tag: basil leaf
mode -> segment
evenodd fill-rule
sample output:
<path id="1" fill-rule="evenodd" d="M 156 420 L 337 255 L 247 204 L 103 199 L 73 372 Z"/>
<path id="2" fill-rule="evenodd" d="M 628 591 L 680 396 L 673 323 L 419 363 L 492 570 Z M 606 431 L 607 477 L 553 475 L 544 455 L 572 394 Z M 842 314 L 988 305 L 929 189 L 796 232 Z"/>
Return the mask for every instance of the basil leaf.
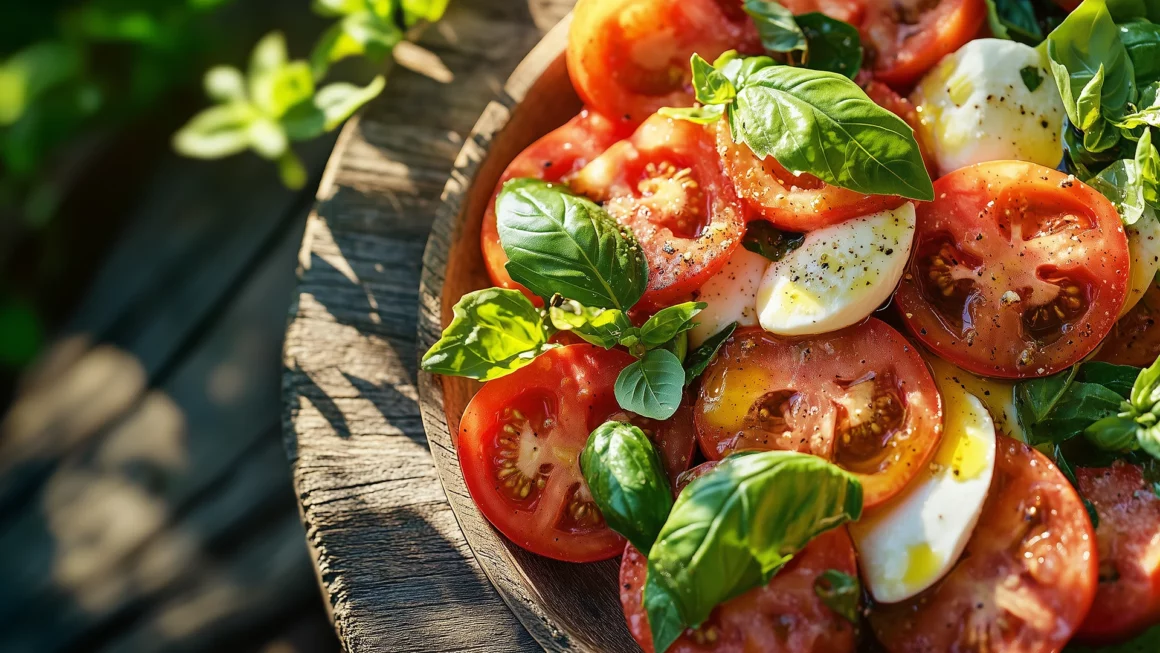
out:
<path id="1" fill-rule="evenodd" d="M 620 373 L 614 385 L 614 393 L 619 405 L 626 410 L 651 419 L 666 420 L 676 412 L 682 398 L 684 382 L 684 370 L 678 357 L 666 349 L 654 349 L 646 352 L 642 358 L 626 366 Z"/>
<path id="2" fill-rule="evenodd" d="M 1088 181 L 1090 185 L 1110 200 L 1120 214 L 1122 221 L 1128 225 L 1135 224 L 1144 214 L 1146 207 L 1144 196 L 1143 181 L 1135 161 L 1131 159 L 1122 159 L 1114 162 Z"/>
<path id="3" fill-rule="evenodd" d="M 1091 129 L 1101 117 L 1101 97 L 1105 76 L 1105 68 L 1101 63 L 1096 73 L 1082 89 L 1076 101 L 1076 125 L 1082 130 L 1086 131 Z"/>
<path id="4" fill-rule="evenodd" d="M 1133 65 L 1135 82 L 1138 87 L 1142 87 L 1160 79 L 1160 26 L 1146 21 L 1134 21 L 1118 25 L 1120 41 L 1122 42 Z"/>
<path id="5" fill-rule="evenodd" d="M 1028 434 L 1029 444 L 1035 445 L 1050 442 L 1058 443 L 1081 434 L 1094 423 L 1106 417 L 1115 415 L 1121 411 L 1122 398 L 1113 391 L 1103 386 L 1092 383 L 1074 382 L 1051 413 L 1024 431 Z"/>
<path id="6" fill-rule="evenodd" d="M 1151 130 L 1146 129 L 1138 142 L 1133 160 L 1139 175 L 1142 196 L 1147 204 L 1155 206 L 1160 200 L 1160 153 L 1152 143 Z"/>
<path id="7" fill-rule="evenodd" d="M 663 652 L 686 630 L 686 625 L 682 619 L 675 602 L 671 600 L 666 588 L 657 581 L 658 577 L 650 567 L 646 572 L 646 580 L 643 592 L 643 602 L 654 645 L 654 651 Z M 665 646 L 657 646 L 658 642 Z"/>
<path id="8" fill-rule="evenodd" d="M 1022 42 L 1031 45 L 1036 45 L 1043 40 L 1043 33 L 1040 27 L 1034 8 L 1029 0 L 986 0 L 989 25 L 995 37 Z"/>
<path id="9" fill-rule="evenodd" d="M 441 337 L 422 358 L 421 366 L 425 371 L 452 376 L 460 376 L 486 381 L 506 375 L 530 363 L 535 357 L 556 346 L 547 342 L 548 333 L 538 310 L 520 291 L 490 288 L 465 294 L 454 307 L 452 321 L 443 332 Z"/>
<path id="10" fill-rule="evenodd" d="M 1160 424 L 1153 424 L 1145 428 L 1140 426 L 1136 432 L 1138 444 L 1143 450 L 1155 459 L 1160 459 Z"/>
<path id="11" fill-rule="evenodd" d="M 677 336 L 665 343 L 662 347 L 674 354 L 683 366 L 688 353 L 688 331 L 682 331 Z"/>
<path id="12" fill-rule="evenodd" d="M 1040 86 L 1045 79 L 1038 66 L 1027 66 L 1020 69 L 1020 75 L 1028 91 L 1033 92 Z"/>
<path id="13" fill-rule="evenodd" d="M 1104 451 L 1123 452 L 1135 448 L 1137 444 L 1137 423 L 1129 417 L 1123 417 L 1116 414 L 1110 415 L 1095 422 L 1085 429 L 1083 434 L 1087 441 L 1099 449 Z"/>
<path id="14" fill-rule="evenodd" d="M 663 107 L 657 112 L 666 117 L 683 120 L 703 125 L 716 123 L 725 113 L 725 106 L 717 104 L 695 107 Z"/>
<path id="15" fill-rule="evenodd" d="M 774 262 L 779 261 L 792 251 L 798 248 L 804 241 L 805 234 L 782 231 L 767 221 L 758 220 L 747 223 L 742 245 L 745 249 L 758 254 Z"/>
<path id="16" fill-rule="evenodd" d="M 769 56 L 742 57 L 735 51 L 729 51 L 719 57 L 714 63 L 714 67 L 721 71 L 737 89 L 744 85 L 753 74 L 762 69 L 780 65 Z"/>
<path id="17" fill-rule="evenodd" d="M 632 331 L 633 326 L 626 315 L 620 310 L 612 309 L 588 308 L 573 300 L 566 300 L 559 306 L 550 306 L 549 317 L 552 326 L 561 331 L 570 331 L 587 342 L 608 349 L 614 347 L 624 335 Z"/>
<path id="18" fill-rule="evenodd" d="M 857 578 L 834 569 L 827 569 L 816 577 L 814 584 L 814 590 L 818 597 L 832 610 L 852 623 L 857 624 L 859 620 L 859 603 L 861 596 L 861 587 Z"/>
<path id="19" fill-rule="evenodd" d="M 664 344 L 678 335 L 693 328 L 697 325 L 691 320 L 708 305 L 701 302 L 686 302 L 662 309 L 648 319 L 640 328 L 640 338 L 646 347 L 656 347 Z"/>
<path id="20" fill-rule="evenodd" d="M 1079 367 L 1077 378 L 1088 383 L 1094 383 L 1104 386 L 1120 395 L 1125 400 L 1130 397 L 1132 387 L 1140 373 L 1141 369 L 1133 366 L 1121 365 L 1098 361 L 1084 362 Z"/>
<path id="21" fill-rule="evenodd" d="M 647 285 L 648 266 L 643 253 L 631 233 L 621 226 L 600 207 L 589 200 L 570 193 L 562 186 L 531 179 L 514 179 L 505 184 L 496 201 L 498 228 L 501 243 L 509 259 L 507 269 L 512 278 L 543 298 L 559 293 L 588 307 L 627 310 L 639 300 Z"/>
<path id="22" fill-rule="evenodd" d="M 806 36 L 795 20 L 792 12 L 774 0 L 745 0 L 743 8 L 751 17 L 766 51 L 781 52 L 805 51 L 807 47 Z"/>
<path id="23" fill-rule="evenodd" d="M 1121 22 L 1143 18 L 1153 22 L 1160 22 L 1160 4 L 1153 0 L 1107 0 L 1106 5 L 1114 20 Z"/>
<path id="24" fill-rule="evenodd" d="M 670 511 L 673 502 L 671 490 L 661 459 L 653 444 L 640 428 L 628 423 L 609 421 L 596 428 L 590 435 L 580 457 L 581 469 L 589 490 L 605 521 L 611 529 L 624 536 L 638 550 L 646 551 L 651 548 Z"/>
<path id="25" fill-rule="evenodd" d="M 683 626 L 701 624 L 717 604 L 765 583 L 814 537 L 862 515 L 862 487 L 854 476 L 820 458 L 791 451 L 765 451 L 727 457 L 713 470 L 696 479 L 681 492 L 648 555 L 650 583 L 644 591 L 650 624 L 664 624 L 666 628 L 652 630 L 656 651 L 665 651 L 681 630 L 673 628 L 665 601 L 672 604 Z"/>
<path id="26" fill-rule="evenodd" d="M 1160 399 L 1160 357 L 1152 365 L 1142 370 L 1137 377 L 1129 394 L 1129 401 L 1138 412 L 1150 412 Z"/>
<path id="27" fill-rule="evenodd" d="M 851 25 L 818 12 L 812 12 L 797 16 L 796 21 L 804 34 L 808 45 L 805 66 L 811 69 L 827 71 L 841 74 L 851 79 L 860 71 L 863 61 L 863 50 L 858 30 Z"/>
<path id="28" fill-rule="evenodd" d="M 1026 429 L 1047 417 L 1068 389 L 1078 372 L 1078 366 L 1051 376 L 1022 381 L 1016 384 L 1014 392 L 1014 400 L 1020 424 Z"/>
<path id="29" fill-rule="evenodd" d="M 736 95 L 736 91 L 731 81 L 711 64 L 695 53 L 691 56 L 692 80 L 696 100 L 706 105 L 724 104 L 732 101 Z"/>
<path id="30" fill-rule="evenodd" d="M 772 156 L 786 169 L 807 172 L 830 184 L 869 194 L 893 194 L 915 199 L 933 200 L 933 188 L 911 129 L 902 119 L 872 102 L 854 82 L 839 74 L 784 66 L 760 68 L 750 75 L 739 89 L 735 103 L 729 106 L 728 115 L 732 132 L 760 158 Z"/>
<path id="31" fill-rule="evenodd" d="M 1121 141 L 1121 134 L 1114 123 L 1100 117 L 1091 128 L 1083 133 L 1082 143 L 1084 148 L 1093 153 L 1099 153 L 1109 151 Z"/>
<path id="32" fill-rule="evenodd" d="M 691 353 L 685 363 L 685 376 L 684 385 L 688 386 L 703 373 L 716 356 L 720 348 L 732 335 L 738 326 L 738 322 L 733 322 L 706 340 L 696 349 Z"/>
<path id="33" fill-rule="evenodd" d="M 1101 66 L 1105 69 L 1105 77 L 1100 85 L 1100 103 L 1103 115 L 1117 119 L 1134 93 L 1134 70 L 1125 48 L 1119 37 L 1119 32 L 1103 0 L 1086 0 L 1074 11 L 1046 38 L 1046 52 L 1063 99 L 1068 118 L 1075 125 L 1082 125 L 1077 108 L 1076 100 L 1097 74 Z"/>

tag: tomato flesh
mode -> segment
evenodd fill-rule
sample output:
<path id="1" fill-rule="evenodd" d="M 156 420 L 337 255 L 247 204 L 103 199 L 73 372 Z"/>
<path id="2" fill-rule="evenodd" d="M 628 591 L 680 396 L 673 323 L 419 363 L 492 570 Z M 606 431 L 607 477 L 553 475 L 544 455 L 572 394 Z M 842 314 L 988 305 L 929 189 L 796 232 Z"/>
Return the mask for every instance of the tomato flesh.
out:
<path id="1" fill-rule="evenodd" d="M 869 66 L 875 78 L 900 91 L 905 91 L 944 56 L 957 50 L 974 37 L 986 20 L 986 5 L 984 0 L 872 0 L 868 4 L 866 14 L 860 26 Z"/>
<path id="2" fill-rule="evenodd" d="M 1099 581 L 1093 606 L 1076 635 L 1077 639 L 1100 644 L 1108 644 L 1130 639 L 1160 620 L 1160 500 L 1145 478 L 1141 467 L 1120 461 L 1107 468 L 1077 468 L 1076 475 L 1080 491 L 1095 507 L 1100 520 L 1095 532 L 1099 548 Z"/>
<path id="3" fill-rule="evenodd" d="M 1023 378 L 1048 375 L 1068 367 L 1090 353 L 1111 329 L 1127 292 L 1129 254 L 1127 241 L 1116 208 L 1099 192 L 1060 172 L 1022 161 L 986 162 L 957 170 L 934 182 L 935 201 L 917 206 L 917 229 L 911 262 L 894 298 L 908 328 L 938 355 L 975 374 L 1008 378 Z"/>
<path id="4" fill-rule="evenodd" d="M 820 456 L 857 475 L 863 486 L 865 508 L 880 504 L 897 494 L 932 458 L 941 439 L 943 416 L 941 399 L 932 377 L 917 351 L 898 332 L 874 318 L 834 333 L 795 339 L 775 336 L 755 327 L 740 329 L 729 339 L 704 374 L 694 416 L 703 455 L 714 461 L 740 449 L 793 450 Z"/>
<path id="5" fill-rule="evenodd" d="M 716 157 L 712 129 L 686 121 L 667 118 L 658 114 L 649 118 L 627 139 L 616 144 L 577 173 L 572 183 L 574 189 L 604 204 L 609 213 L 632 231 L 643 250 L 649 265 L 648 288 L 642 300 L 642 305 L 655 307 L 671 305 L 698 288 L 724 266 L 729 256 L 739 245 L 744 229 L 742 209 Z"/>
<path id="6" fill-rule="evenodd" d="M 761 53 L 760 40 L 751 20 L 741 9 L 741 0 L 579 0 L 574 9 L 567 50 L 568 69 L 574 86 L 585 103 L 606 114 L 636 125 L 662 107 L 692 106 L 692 101 L 690 55 L 697 53 L 710 62 L 727 50 L 734 49 L 751 53 Z"/>
<path id="7" fill-rule="evenodd" d="M 619 371 L 635 359 L 625 352 L 581 344 L 552 349 L 518 371 L 485 384 L 467 406 L 459 428 L 457 447 L 460 463 L 469 492 L 484 516 L 512 542 L 534 553 L 569 562 L 588 562 L 615 557 L 623 547 L 624 539 L 608 528 L 591 498 L 580 469 L 579 456 L 591 431 L 614 412 L 613 386 Z"/>
<path id="8" fill-rule="evenodd" d="M 1069 482 L 1045 456 L 1023 444 L 999 435 L 995 473 L 982 514 L 960 561 L 939 583 L 915 597 L 899 603 L 873 605 L 868 619 L 880 642 L 892 653 L 954 653 L 1003 651 L 1013 653 L 1050 653 L 1060 650 L 1083 620 L 1095 595 L 1097 576 L 1097 555 L 1093 530 L 1081 501 Z"/>
<path id="9" fill-rule="evenodd" d="M 511 278 L 506 269 L 508 258 L 499 239 L 495 202 L 504 182 L 514 178 L 536 178 L 551 182 L 567 182 L 572 175 L 613 144 L 631 133 L 624 126 L 586 108 L 562 126 L 542 137 L 520 153 L 505 169 L 487 206 L 481 228 L 481 244 L 485 265 L 493 284 L 499 287 L 519 290 L 540 306 L 543 301 Z"/>
<path id="10" fill-rule="evenodd" d="M 753 589 L 716 607 L 700 628 L 689 628 L 668 648 L 668 653 L 716 652 L 721 653 L 761 652 L 768 653 L 840 653 L 855 650 L 856 640 L 853 625 L 827 607 L 817 594 L 813 586 L 820 573 L 832 569 L 855 577 L 857 573 L 854 549 L 845 528 L 839 528 L 824 533 L 813 540 L 763 587 Z M 620 598 L 630 632 L 646 653 L 654 651 L 647 615 L 643 605 L 643 589 L 647 574 L 647 563 L 644 556 L 629 544 L 625 549 L 620 571 Z"/>
<path id="11" fill-rule="evenodd" d="M 1100 360 L 1117 364 L 1144 367 L 1150 366 L 1160 355 L 1160 287 L 1154 283 L 1135 306 L 1117 321 L 1095 357 Z"/>
<path id="12" fill-rule="evenodd" d="M 937 161 L 933 154 L 933 146 L 927 141 L 926 132 L 919 128 L 920 122 L 917 109 L 909 99 L 900 95 L 885 84 L 868 76 L 860 75 L 858 82 L 872 101 L 903 119 L 913 132 L 926 168 L 928 173 L 932 179 L 937 179 L 938 175 Z"/>

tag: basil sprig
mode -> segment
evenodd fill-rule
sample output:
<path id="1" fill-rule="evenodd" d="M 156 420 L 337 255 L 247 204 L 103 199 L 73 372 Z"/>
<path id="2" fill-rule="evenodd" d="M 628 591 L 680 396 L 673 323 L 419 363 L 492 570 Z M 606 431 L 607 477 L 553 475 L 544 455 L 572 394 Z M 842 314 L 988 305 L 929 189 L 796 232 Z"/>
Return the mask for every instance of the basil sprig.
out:
<path id="1" fill-rule="evenodd" d="M 649 551 L 668 516 L 673 503 L 670 486 L 659 454 L 647 436 L 637 427 L 628 423 L 609 421 L 596 428 L 590 435 L 580 458 L 581 469 L 590 492 L 605 521 L 611 529 L 623 535 L 640 551 Z"/>
<path id="2" fill-rule="evenodd" d="M 714 470 L 694 480 L 681 492 L 648 554 L 648 575 L 644 591 L 644 601 L 656 651 L 665 651 L 686 627 L 700 625 L 718 603 L 763 585 L 815 536 L 861 516 L 863 499 L 861 486 L 854 476 L 819 458 L 787 450 L 735 454 L 724 459 Z"/>
<path id="3" fill-rule="evenodd" d="M 815 12 L 794 16 L 790 10 L 774 0 L 746 0 L 743 6 L 752 19 L 761 39 L 763 47 L 767 52 L 784 55 L 784 63 L 813 69 L 840 73 L 852 79 L 860 70 L 863 57 L 863 51 L 859 32 L 854 26 L 821 13 Z M 706 104 L 716 103 L 700 101 Z"/>
<path id="4" fill-rule="evenodd" d="M 614 393 L 619 405 L 623 408 L 652 419 L 666 419 L 674 414 L 679 406 L 683 393 L 685 374 L 680 359 L 667 349 L 653 349 L 645 352 L 641 358 L 625 367 L 614 382 Z"/>
<path id="5" fill-rule="evenodd" d="M 828 569 L 822 573 L 815 579 L 814 588 L 816 594 L 831 610 L 854 624 L 858 624 L 859 603 L 861 596 L 861 588 L 858 578 L 834 569 Z"/>
<path id="6" fill-rule="evenodd" d="M 854 82 L 840 74 L 779 65 L 768 57 L 740 58 L 728 53 L 717 60 L 709 72 L 707 63 L 694 53 L 691 63 L 698 100 L 704 103 L 710 98 L 729 98 L 691 110 L 670 108 L 661 112 L 673 117 L 709 122 L 724 114 L 735 142 L 747 144 L 758 157 L 772 156 L 785 168 L 814 175 L 826 183 L 863 193 L 895 195 L 922 200 L 933 200 L 933 188 L 911 128 L 901 118 L 874 103 Z"/>

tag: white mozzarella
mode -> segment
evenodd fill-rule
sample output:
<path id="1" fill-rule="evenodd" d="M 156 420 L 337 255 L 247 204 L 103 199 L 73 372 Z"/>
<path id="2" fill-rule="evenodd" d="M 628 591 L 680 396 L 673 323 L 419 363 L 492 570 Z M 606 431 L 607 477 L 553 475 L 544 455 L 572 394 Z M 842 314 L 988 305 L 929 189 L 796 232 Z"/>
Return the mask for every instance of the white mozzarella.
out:
<path id="1" fill-rule="evenodd" d="M 707 281 L 694 295 L 694 300 L 706 303 L 707 307 L 696 316 L 697 326 L 689 332 L 689 347 L 697 347 L 710 337 L 733 322 L 738 322 L 739 326 L 752 326 L 758 324 L 756 309 L 756 295 L 764 273 L 771 262 L 763 256 L 739 247 L 732 255 L 722 270 Z"/>
<path id="2" fill-rule="evenodd" d="M 1054 168 L 1062 158 L 1062 126 L 1065 112 L 1056 83 L 1034 48 L 1014 41 L 995 39 L 975 39 L 941 60 L 917 85 L 910 98 L 918 112 L 921 130 L 937 161 L 941 175 L 974 163 L 997 160 L 1023 160 Z"/>
<path id="3" fill-rule="evenodd" d="M 995 428 L 987 411 L 980 400 L 953 383 L 938 382 L 944 403 L 945 429 L 935 460 L 900 495 L 883 506 L 867 512 L 860 521 L 851 524 L 850 531 L 858 551 L 863 578 L 876 601 L 892 603 L 907 599 L 932 586 L 952 568 L 961 555 L 981 514 L 994 471 L 996 452 Z"/>
<path id="4" fill-rule="evenodd" d="M 761 326 L 772 333 L 790 335 L 826 333 L 857 323 L 868 316 L 890 297 L 903 273 L 909 256 L 915 229 L 915 212 L 913 204 L 908 202 L 898 208 L 852 219 L 808 233 L 800 247 L 768 267 L 757 294 L 757 313 Z"/>
<path id="5" fill-rule="evenodd" d="M 1124 305 L 1120 313 L 1120 318 L 1137 304 L 1151 286 L 1160 267 L 1160 224 L 1151 208 L 1146 208 L 1143 216 L 1134 224 L 1125 226 L 1125 232 L 1128 238 L 1129 250 L 1131 256 L 1129 286 Z"/>
<path id="6" fill-rule="evenodd" d="M 925 351 L 920 348 L 920 352 L 931 368 L 934 377 L 940 386 L 953 384 L 980 400 L 988 410 L 993 421 L 996 432 L 1000 433 L 1023 442 L 1027 440 L 1019 421 L 1014 401 L 1015 382 L 982 377 L 963 370 L 931 353 Z"/>

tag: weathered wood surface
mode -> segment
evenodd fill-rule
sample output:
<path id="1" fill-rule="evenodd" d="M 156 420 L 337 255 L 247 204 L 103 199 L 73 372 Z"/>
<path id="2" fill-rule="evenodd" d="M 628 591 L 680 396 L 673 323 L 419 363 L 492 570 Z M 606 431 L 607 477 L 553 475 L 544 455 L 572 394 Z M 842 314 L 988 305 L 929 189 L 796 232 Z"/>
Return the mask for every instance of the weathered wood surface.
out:
<path id="1" fill-rule="evenodd" d="M 402 70 L 391 78 L 390 92 L 344 131 L 320 189 L 320 202 L 310 218 L 300 257 L 300 280 L 285 344 L 285 435 L 304 520 L 341 641 L 351 651 L 536 650 L 536 644 L 494 591 L 466 544 L 435 471 L 421 421 L 416 386 L 416 323 L 420 260 L 447 176 L 465 138 L 519 61 L 571 7 L 568 0 L 461 0 L 453 2 L 446 18 L 427 32 L 420 43 L 437 55 L 454 80 L 448 85 Z"/>

